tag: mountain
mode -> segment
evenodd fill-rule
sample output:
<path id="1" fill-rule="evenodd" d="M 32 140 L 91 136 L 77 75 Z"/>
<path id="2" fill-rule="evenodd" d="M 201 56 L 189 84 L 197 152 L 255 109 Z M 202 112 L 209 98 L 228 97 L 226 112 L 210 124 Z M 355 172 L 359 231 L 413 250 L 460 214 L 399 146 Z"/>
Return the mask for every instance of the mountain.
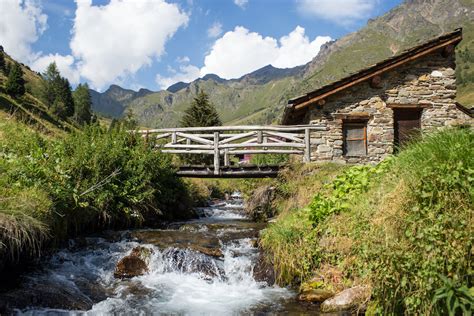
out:
<path id="1" fill-rule="evenodd" d="M 305 65 L 287 69 L 279 69 L 269 65 L 236 79 L 229 80 L 223 79 L 213 74 L 207 75 L 190 83 L 177 83 L 162 91 L 148 93 L 143 96 L 137 96 L 133 91 L 124 89 L 119 93 L 112 93 L 108 90 L 100 95 L 108 95 L 105 99 L 94 97 L 95 109 L 114 115 L 121 113 L 130 108 L 142 125 L 152 127 L 168 127 L 178 125 L 183 111 L 192 101 L 197 92 L 202 89 L 210 95 L 210 100 L 215 104 L 223 122 L 229 125 L 271 123 L 278 122 L 284 107 L 289 99 L 320 87 L 399 53 L 406 49 L 463 26 L 463 40 L 457 49 L 458 100 L 465 105 L 474 105 L 474 8 L 474 2 L 470 0 L 406 0 L 402 4 L 376 19 L 370 20 L 364 28 L 322 46 L 316 57 Z"/>

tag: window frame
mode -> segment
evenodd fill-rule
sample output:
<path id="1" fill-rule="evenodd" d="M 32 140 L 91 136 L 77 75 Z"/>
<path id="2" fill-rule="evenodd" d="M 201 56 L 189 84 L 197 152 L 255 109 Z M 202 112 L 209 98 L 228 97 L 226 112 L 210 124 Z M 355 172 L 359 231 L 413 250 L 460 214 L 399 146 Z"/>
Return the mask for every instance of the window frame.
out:
<path id="1" fill-rule="evenodd" d="M 342 128 L 343 148 L 343 157 L 366 157 L 368 154 L 368 147 L 367 126 L 368 120 L 343 120 Z M 357 141 L 362 141 L 364 146 L 365 152 L 362 154 L 348 153 L 347 146 L 348 142 L 354 142 Z M 363 138 L 347 138 L 346 133 L 347 135 L 347 127 L 361 127 L 363 130 Z"/>

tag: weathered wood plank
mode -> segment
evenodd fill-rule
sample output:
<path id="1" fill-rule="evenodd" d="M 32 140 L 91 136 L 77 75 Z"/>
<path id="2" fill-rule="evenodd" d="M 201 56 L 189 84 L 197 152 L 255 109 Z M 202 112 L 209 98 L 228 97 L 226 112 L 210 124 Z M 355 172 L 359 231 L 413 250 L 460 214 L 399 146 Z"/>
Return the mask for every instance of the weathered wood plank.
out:
<path id="1" fill-rule="evenodd" d="M 218 147 L 222 149 L 227 148 L 236 148 L 257 147 L 281 147 L 300 148 L 304 148 L 306 144 L 296 143 L 265 143 L 261 142 L 263 143 L 249 143 L 229 144 L 225 144 Z"/>
<path id="2" fill-rule="evenodd" d="M 220 141 L 220 144 L 224 144 L 238 140 L 253 136 L 254 134 L 255 136 L 256 132 L 247 132 L 249 133 L 244 133 L 232 135 L 232 136 L 224 140 Z"/>
<path id="3" fill-rule="evenodd" d="M 176 128 L 154 129 L 142 130 L 132 131 L 137 133 L 144 134 L 147 130 L 149 134 L 150 133 L 187 132 L 213 132 L 220 131 L 218 132 L 229 131 L 284 131 L 288 131 L 286 132 L 295 131 L 299 131 L 303 132 L 308 126 L 311 130 L 315 130 L 324 131 L 328 129 L 324 126 L 316 125 L 303 125 L 281 126 L 277 125 L 263 126 L 256 126 L 228 126 L 206 127 L 196 127 Z"/>
<path id="4" fill-rule="evenodd" d="M 305 136 L 303 135 L 302 135 L 294 133 L 286 133 L 274 132 L 268 131 L 270 132 L 266 132 L 266 134 L 273 136 L 282 138 L 294 141 L 294 142 L 298 142 L 303 143 L 303 139 L 302 138 L 298 138 L 298 136 Z"/>
<path id="5" fill-rule="evenodd" d="M 175 132 L 178 136 L 183 137 L 187 139 L 193 140 L 194 142 L 211 145 L 214 143 L 212 142 L 214 141 L 199 137 L 198 137 L 192 134 L 179 132 Z"/>

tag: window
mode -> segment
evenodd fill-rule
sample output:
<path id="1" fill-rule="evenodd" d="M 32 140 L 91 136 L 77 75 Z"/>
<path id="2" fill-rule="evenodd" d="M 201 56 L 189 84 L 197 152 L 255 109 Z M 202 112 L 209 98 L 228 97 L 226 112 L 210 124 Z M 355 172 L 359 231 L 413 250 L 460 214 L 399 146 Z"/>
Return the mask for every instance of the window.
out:
<path id="1" fill-rule="evenodd" d="M 343 122 L 343 133 L 344 151 L 344 155 L 349 156 L 363 156 L 367 155 L 367 131 L 366 133 L 367 123 L 365 122 Z"/>

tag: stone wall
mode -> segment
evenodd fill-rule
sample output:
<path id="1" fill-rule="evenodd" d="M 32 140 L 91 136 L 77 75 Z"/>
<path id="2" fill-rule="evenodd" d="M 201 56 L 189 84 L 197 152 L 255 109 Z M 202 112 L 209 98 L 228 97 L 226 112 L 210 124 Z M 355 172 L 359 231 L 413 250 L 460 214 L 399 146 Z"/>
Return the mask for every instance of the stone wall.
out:
<path id="1" fill-rule="evenodd" d="M 305 121 L 314 124 L 326 126 L 327 132 L 312 132 L 312 160 L 330 160 L 353 163 L 362 162 L 376 162 L 393 153 L 394 133 L 394 123 L 392 107 L 401 107 L 406 106 L 422 108 L 421 125 L 422 131 L 458 124 L 472 124 L 472 119 L 456 107 L 455 97 L 456 93 L 454 54 L 445 58 L 437 52 L 411 62 L 381 75 L 382 80 L 378 87 L 373 89 L 368 82 L 363 82 L 328 97 L 324 106 L 315 106 L 307 113 Z M 357 115 L 367 118 L 367 155 L 358 157 L 347 157 L 343 155 L 343 144 L 342 125 L 344 120 Z"/>

